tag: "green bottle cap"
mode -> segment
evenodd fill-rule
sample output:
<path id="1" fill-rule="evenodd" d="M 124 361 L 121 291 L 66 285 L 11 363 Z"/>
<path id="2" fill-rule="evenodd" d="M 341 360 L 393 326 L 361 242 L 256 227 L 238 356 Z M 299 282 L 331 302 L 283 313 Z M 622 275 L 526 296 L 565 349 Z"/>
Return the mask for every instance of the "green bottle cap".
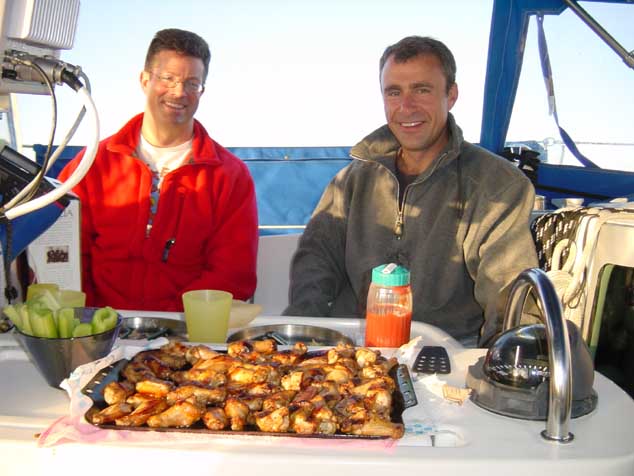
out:
<path id="1" fill-rule="evenodd" d="M 372 283 L 388 286 L 402 286 L 410 284 L 410 274 L 407 269 L 394 263 L 381 265 L 373 269 L 372 274 Z"/>

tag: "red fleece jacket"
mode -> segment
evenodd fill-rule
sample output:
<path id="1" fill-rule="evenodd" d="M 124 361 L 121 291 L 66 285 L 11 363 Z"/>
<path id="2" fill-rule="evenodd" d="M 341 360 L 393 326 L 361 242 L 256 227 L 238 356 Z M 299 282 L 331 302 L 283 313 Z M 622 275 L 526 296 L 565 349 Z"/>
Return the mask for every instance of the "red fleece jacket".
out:
<path id="1" fill-rule="evenodd" d="M 159 204 L 149 236 L 145 234 L 150 208 L 151 171 L 136 155 L 135 150 L 139 141 L 143 113 L 131 119 L 119 132 L 101 142 L 93 165 L 87 174 L 73 190 L 81 199 L 82 281 L 89 306 L 110 306 L 119 309 L 182 311 L 181 293 L 194 289 L 220 289 L 232 292 L 235 299 L 247 299 L 253 295 L 256 285 L 256 262 L 258 235 L 254 184 L 245 164 L 210 138 L 201 124 L 195 120 L 192 152 L 185 164 L 165 176 L 161 185 Z M 83 155 L 83 150 L 60 174 L 59 179 L 63 181 L 74 171 Z"/>

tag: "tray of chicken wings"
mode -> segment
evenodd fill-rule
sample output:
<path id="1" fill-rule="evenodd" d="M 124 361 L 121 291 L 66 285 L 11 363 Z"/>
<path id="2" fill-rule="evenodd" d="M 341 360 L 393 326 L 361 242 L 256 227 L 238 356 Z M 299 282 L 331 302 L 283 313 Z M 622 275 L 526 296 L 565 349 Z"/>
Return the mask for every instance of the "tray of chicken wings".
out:
<path id="1" fill-rule="evenodd" d="M 85 417 L 88 422 L 101 428 L 149 431 L 179 431 L 221 434 L 235 434 L 332 438 L 401 438 L 404 432 L 402 412 L 417 403 L 407 368 L 394 358 L 385 358 L 379 350 L 342 344 L 329 349 L 309 350 L 302 342 L 280 351 L 275 340 L 231 342 L 224 350 L 214 350 L 206 346 L 172 342 L 158 349 L 141 351 L 130 359 L 123 359 L 101 370 L 82 391 L 94 402 Z"/>

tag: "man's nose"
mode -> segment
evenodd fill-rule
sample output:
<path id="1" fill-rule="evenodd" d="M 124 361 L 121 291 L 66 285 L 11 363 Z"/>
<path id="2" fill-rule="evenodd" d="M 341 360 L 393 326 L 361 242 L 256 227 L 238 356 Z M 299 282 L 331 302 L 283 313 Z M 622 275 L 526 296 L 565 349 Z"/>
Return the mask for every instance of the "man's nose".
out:
<path id="1" fill-rule="evenodd" d="M 186 94 L 185 86 L 184 82 L 178 81 L 177 81 L 173 87 L 171 88 L 172 94 L 179 97 L 187 95 Z"/>
<path id="2" fill-rule="evenodd" d="M 402 95 L 401 100 L 399 107 L 400 111 L 406 112 L 410 111 L 415 108 L 415 102 L 413 96 L 407 93 Z"/>

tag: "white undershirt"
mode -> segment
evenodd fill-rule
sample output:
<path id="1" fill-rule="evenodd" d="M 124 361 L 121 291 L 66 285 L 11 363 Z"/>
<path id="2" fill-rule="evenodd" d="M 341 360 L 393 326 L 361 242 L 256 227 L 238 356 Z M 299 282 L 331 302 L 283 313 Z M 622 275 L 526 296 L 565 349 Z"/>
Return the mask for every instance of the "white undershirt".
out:
<path id="1" fill-rule="evenodd" d="M 192 148 L 193 138 L 177 146 L 169 147 L 158 147 L 151 144 L 141 134 L 140 141 L 137 150 L 139 157 L 149 166 L 152 171 L 158 173 L 159 179 L 159 186 L 162 181 L 164 176 L 168 173 L 182 165 L 188 156 Z"/>

